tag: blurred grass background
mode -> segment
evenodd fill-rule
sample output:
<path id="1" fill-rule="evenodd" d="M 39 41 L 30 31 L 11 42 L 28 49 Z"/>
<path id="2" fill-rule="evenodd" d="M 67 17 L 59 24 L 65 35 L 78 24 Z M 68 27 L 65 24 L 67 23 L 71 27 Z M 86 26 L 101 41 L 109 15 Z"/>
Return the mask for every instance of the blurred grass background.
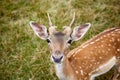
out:
<path id="1" fill-rule="evenodd" d="M 76 17 L 74 25 L 73 24 L 74 27 L 80 24 L 83 24 L 89 21 L 92 25 L 91 29 L 89 30 L 82 40 L 73 43 L 70 49 L 72 49 L 80 45 L 80 44 L 94 36 L 100 32 L 108 28 L 115 27 L 119 27 L 120 25 L 120 0 L 0 0 L 0 80 L 58 80 L 54 72 L 52 63 L 50 62 L 49 53 L 48 47 L 46 42 L 39 39 L 33 32 L 29 25 L 29 21 L 35 21 L 48 27 L 48 21 L 46 13 L 50 13 L 52 20 L 53 23 L 58 26 L 58 27 L 61 31 L 63 25 L 67 25 L 70 23 L 74 10 L 76 13 Z M 112 80 L 113 73 L 113 69 L 107 73 L 106 74 L 96 78 L 96 80 Z"/>

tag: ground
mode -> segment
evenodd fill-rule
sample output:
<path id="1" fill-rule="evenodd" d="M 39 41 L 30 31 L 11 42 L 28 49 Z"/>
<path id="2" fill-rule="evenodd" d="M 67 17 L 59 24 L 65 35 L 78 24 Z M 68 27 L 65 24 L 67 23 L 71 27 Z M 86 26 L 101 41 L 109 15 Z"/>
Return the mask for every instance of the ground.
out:
<path id="1" fill-rule="evenodd" d="M 92 24 L 91 28 L 83 38 L 77 42 L 74 42 L 70 48 L 71 49 L 72 49 L 78 46 L 87 40 L 91 38 L 102 31 L 108 28 L 115 27 L 120 27 L 120 0 L 1 0 L 0 3 L 0 80 L 57 80 L 57 77 L 56 77 L 54 72 L 52 63 L 50 61 L 49 54 L 49 50 L 47 46 L 47 42 L 44 41 L 38 38 L 30 27 L 29 25 L 29 21 L 34 21 L 39 23 L 48 27 L 48 21 L 46 13 L 49 12 L 53 23 L 57 26 L 59 30 L 62 30 L 62 26 L 66 25 L 70 25 L 69 24 L 72 18 L 72 16 L 74 12 L 76 13 L 76 17 L 75 22 L 73 26 L 74 27 L 78 25 L 83 24 L 89 22 Z M 110 80 L 113 75 L 113 70 L 112 70 L 107 73 L 97 78 L 96 80 Z"/>

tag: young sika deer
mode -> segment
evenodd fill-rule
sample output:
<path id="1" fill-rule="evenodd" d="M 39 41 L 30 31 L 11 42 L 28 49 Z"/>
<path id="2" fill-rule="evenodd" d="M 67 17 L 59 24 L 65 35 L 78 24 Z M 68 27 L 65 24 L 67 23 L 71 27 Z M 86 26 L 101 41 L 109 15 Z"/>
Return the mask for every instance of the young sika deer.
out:
<path id="1" fill-rule="evenodd" d="M 94 78 L 98 76 L 107 72 L 108 71 L 115 65 L 117 66 L 119 73 L 120 71 L 120 28 L 113 28 L 106 30 L 80 46 L 74 49 L 68 53 L 68 47 L 70 46 L 71 42 L 76 41 L 82 38 L 89 28 L 90 28 L 91 24 L 89 23 L 87 23 L 83 25 L 75 27 L 72 32 L 72 30 L 71 27 L 73 23 L 75 18 L 75 13 L 72 20 L 69 26 L 65 26 L 63 31 L 61 32 L 60 32 L 56 30 L 56 26 L 53 25 L 49 16 L 49 14 L 48 13 L 49 24 L 50 26 L 48 32 L 45 26 L 39 24 L 34 22 L 30 22 L 30 25 L 36 34 L 36 35 L 42 39 L 47 41 L 49 46 L 51 55 L 51 59 L 55 66 L 56 73 L 59 79 L 62 80 L 94 80 Z M 116 74 L 113 79 L 116 80 L 119 75 L 120 74 Z"/>

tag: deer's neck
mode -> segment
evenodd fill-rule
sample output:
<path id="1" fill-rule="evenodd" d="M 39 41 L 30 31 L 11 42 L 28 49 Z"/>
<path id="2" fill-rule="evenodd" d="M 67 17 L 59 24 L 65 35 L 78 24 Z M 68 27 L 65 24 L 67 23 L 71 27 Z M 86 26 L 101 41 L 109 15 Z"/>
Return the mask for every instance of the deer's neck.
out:
<path id="1" fill-rule="evenodd" d="M 75 73 L 68 60 L 65 60 L 63 63 L 59 64 L 55 64 L 56 73 L 59 79 L 62 80 L 77 80 L 76 75 L 75 77 Z"/>

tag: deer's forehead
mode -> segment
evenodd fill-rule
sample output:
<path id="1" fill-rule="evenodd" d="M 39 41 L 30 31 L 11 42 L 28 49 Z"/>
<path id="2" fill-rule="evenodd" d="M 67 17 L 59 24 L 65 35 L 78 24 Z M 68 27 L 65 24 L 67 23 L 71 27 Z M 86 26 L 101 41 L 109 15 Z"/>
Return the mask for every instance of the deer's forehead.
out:
<path id="1" fill-rule="evenodd" d="M 65 33 L 59 32 L 57 32 L 55 33 L 51 35 L 50 34 L 50 39 L 54 42 L 65 42 L 68 38 L 68 37 Z"/>
<path id="2" fill-rule="evenodd" d="M 57 32 L 52 35 L 56 36 L 63 37 L 65 36 L 65 33 L 61 32 Z"/>
<path id="3" fill-rule="evenodd" d="M 55 32 L 57 33 L 54 33 L 51 35 L 50 36 L 51 39 L 62 39 L 66 38 L 66 37 L 65 33 L 59 32 Z"/>

